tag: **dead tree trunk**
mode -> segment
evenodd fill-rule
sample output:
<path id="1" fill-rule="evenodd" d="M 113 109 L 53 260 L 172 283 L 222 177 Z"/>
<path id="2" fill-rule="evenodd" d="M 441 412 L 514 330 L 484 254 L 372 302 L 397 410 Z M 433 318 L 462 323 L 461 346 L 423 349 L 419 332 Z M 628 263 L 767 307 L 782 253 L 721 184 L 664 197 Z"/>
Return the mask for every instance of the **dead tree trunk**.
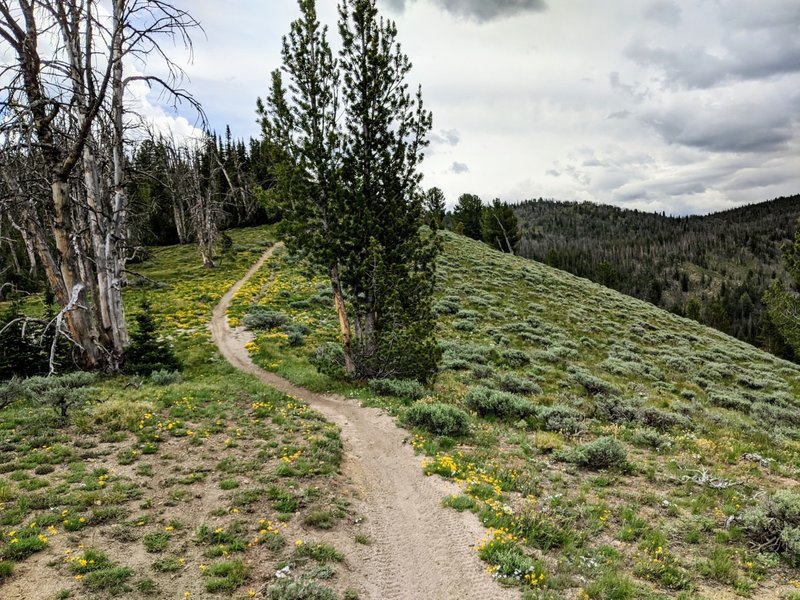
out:
<path id="1" fill-rule="evenodd" d="M 0 73 L 0 81 L 7 90 L 9 110 L 2 115 L 0 135 L 5 153 L 16 153 L 19 164 L 37 161 L 49 186 L 49 198 L 26 187 L 27 177 L 17 177 L 11 197 L 0 199 L 0 208 L 24 207 L 15 213 L 28 252 L 34 253 L 62 309 L 64 326 L 79 349 L 81 362 L 85 368 L 116 369 L 128 338 L 122 299 L 128 236 L 123 92 L 130 81 L 143 79 L 161 86 L 177 100 L 184 99 L 199 108 L 186 92 L 157 77 L 140 75 L 124 78 L 123 62 L 126 57 L 143 58 L 152 53 L 166 60 L 174 74 L 175 68 L 158 45 L 159 35 L 176 36 L 190 44 L 186 31 L 197 23 L 186 13 L 166 3 L 143 0 L 112 0 L 110 17 L 98 0 L 0 0 L 0 41 L 11 48 L 16 59 Z M 38 37 L 46 32 L 47 39 L 42 43 Z"/>

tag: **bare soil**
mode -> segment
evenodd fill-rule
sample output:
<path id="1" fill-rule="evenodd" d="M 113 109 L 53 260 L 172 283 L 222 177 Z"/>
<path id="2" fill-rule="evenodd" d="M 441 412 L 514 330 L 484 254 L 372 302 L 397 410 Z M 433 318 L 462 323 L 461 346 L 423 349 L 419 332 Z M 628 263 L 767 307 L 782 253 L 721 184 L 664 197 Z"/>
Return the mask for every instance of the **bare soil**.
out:
<path id="1" fill-rule="evenodd" d="M 345 451 L 341 471 L 359 493 L 353 509 L 365 517 L 364 530 L 372 541 L 369 545 L 348 546 L 347 562 L 352 570 L 351 577 L 369 598 L 380 600 L 446 600 L 519 598 L 519 591 L 503 588 L 487 572 L 474 549 L 486 533 L 476 516 L 444 508 L 441 503 L 444 497 L 457 491 L 454 485 L 438 477 L 426 477 L 421 468 L 421 460 L 407 443 L 408 432 L 397 427 L 391 417 L 378 409 L 360 407 L 358 402 L 335 395 L 322 395 L 309 391 L 259 367 L 251 361 L 245 346 L 251 335 L 242 329 L 229 327 L 226 311 L 238 289 L 263 266 L 277 246 L 273 246 L 260 259 L 224 296 L 213 312 L 211 328 L 213 338 L 223 356 L 235 367 L 257 377 L 266 384 L 303 400 L 341 428 Z"/>

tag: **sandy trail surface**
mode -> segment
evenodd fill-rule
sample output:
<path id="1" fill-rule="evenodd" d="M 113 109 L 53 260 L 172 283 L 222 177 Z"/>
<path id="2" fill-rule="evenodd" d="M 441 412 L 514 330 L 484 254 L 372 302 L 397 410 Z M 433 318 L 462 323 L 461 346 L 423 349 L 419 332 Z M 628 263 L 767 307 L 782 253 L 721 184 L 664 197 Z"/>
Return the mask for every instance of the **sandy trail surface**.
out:
<path id="1" fill-rule="evenodd" d="M 345 450 L 342 471 L 359 493 L 354 508 L 366 518 L 365 526 L 372 544 L 357 546 L 346 560 L 369 598 L 377 600 L 446 600 L 519 598 L 519 592 L 501 587 L 487 572 L 474 549 L 486 532 L 475 515 L 445 508 L 440 504 L 444 497 L 457 491 L 454 485 L 438 477 L 426 477 L 421 470 L 421 460 L 407 443 L 408 432 L 397 427 L 392 418 L 378 409 L 361 407 L 356 400 L 311 392 L 257 366 L 251 360 L 244 345 L 252 338 L 246 330 L 229 328 L 226 312 L 235 294 L 264 264 L 278 246 L 273 246 L 259 260 L 223 297 L 214 310 L 211 325 L 212 336 L 223 356 L 235 367 L 253 375 L 272 387 L 303 400 L 341 428 Z"/>

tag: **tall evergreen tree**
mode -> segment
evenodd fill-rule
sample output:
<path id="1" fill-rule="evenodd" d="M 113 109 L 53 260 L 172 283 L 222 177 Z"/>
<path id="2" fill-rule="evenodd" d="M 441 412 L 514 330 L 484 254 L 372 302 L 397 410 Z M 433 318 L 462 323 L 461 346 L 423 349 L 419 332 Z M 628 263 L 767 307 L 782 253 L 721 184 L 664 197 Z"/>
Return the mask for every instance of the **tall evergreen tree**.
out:
<path id="1" fill-rule="evenodd" d="M 343 41 L 339 59 L 335 60 L 327 40 L 327 29 L 319 24 L 314 0 L 298 0 L 302 17 L 293 23 L 283 45 L 283 70 L 273 73 L 271 93 L 259 106 L 265 140 L 273 155 L 274 197 L 281 200 L 287 246 L 308 256 L 329 273 L 341 329 L 346 371 L 352 376 L 362 378 L 386 376 L 428 378 L 435 374 L 438 352 L 432 335 L 434 320 L 431 305 L 434 281 L 434 263 L 438 246 L 435 238 L 420 231 L 424 220 L 423 197 L 419 190 L 421 176 L 417 170 L 431 125 L 431 115 L 423 107 L 420 91 L 412 98 L 405 80 L 412 64 L 399 48 L 395 23 L 379 18 L 374 0 L 343 0 L 339 7 L 339 31 Z"/>
<path id="2" fill-rule="evenodd" d="M 443 225 L 446 213 L 446 207 L 445 196 L 441 189 L 437 187 L 433 187 L 426 191 L 424 199 L 426 213 L 426 223 L 433 229 L 441 229 Z"/>
<path id="3" fill-rule="evenodd" d="M 796 356 L 800 356 L 800 297 L 796 290 L 800 283 L 800 227 L 798 227 L 795 234 L 794 243 L 784 245 L 784 261 L 788 272 L 794 282 L 795 290 L 789 289 L 780 279 L 776 279 L 773 284 L 764 294 L 764 300 L 770 321 L 783 338 L 792 348 Z"/>
<path id="4" fill-rule="evenodd" d="M 497 249 L 508 253 L 515 254 L 520 240 L 517 218 L 512 208 L 508 203 L 495 199 L 492 204 L 483 210 L 481 218 L 481 231 L 483 241 Z"/>
<path id="5" fill-rule="evenodd" d="M 462 194 L 459 198 L 453 212 L 453 220 L 457 231 L 468 237 L 478 240 L 482 240 L 482 231 L 481 231 L 483 207 L 481 199 L 479 196 L 472 194 Z"/>

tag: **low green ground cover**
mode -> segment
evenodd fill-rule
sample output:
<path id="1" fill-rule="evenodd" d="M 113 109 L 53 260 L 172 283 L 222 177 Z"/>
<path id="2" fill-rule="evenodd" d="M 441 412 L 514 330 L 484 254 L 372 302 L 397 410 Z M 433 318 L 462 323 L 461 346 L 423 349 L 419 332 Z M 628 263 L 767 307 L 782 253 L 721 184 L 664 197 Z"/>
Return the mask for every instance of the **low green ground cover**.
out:
<path id="1" fill-rule="evenodd" d="M 203 269 L 192 246 L 153 249 L 150 260 L 131 268 L 140 273 L 126 293 L 131 316 L 141 298 L 149 299 L 161 338 L 168 341 L 183 364 L 182 372 L 94 379 L 80 400 L 69 406 L 66 422 L 57 408 L 28 397 L 0 411 L 0 597 L 39 597 L 50 588 L 56 598 L 152 597 L 157 598 L 247 598 L 266 588 L 277 570 L 289 566 L 293 575 L 337 598 L 348 588 L 332 565 L 322 581 L 315 569 L 317 559 L 296 553 L 298 541 L 315 548 L 315 533 L 344 527 L 350 508 L 337 475 L 343 449 L 337 428 L 296 399 L 270 389 L 230 368 L 214 349 L 207 327 L 213 305 L 270 244 L 268 231 L 263 228 L 233 232 L 234 248 L 220 259 L 219 269 Z M 19 577 L 20 564 L 36 560 L 36 568 Z M 328 549 L 327 556 L 341 556 L 339 549 Z"/>
<path id="2" fill-rule="evenodd" d="M 444 502 L 455 509 L 475 511 L 490 532 L 478 549 L 490 572 L 507 583 L 521 586 L 526 598 L 716 598 L 732 595 L 795 599 L 800 581 L 796 569 L 800 554 L 800 368 L 720 333 L 571 275 L 493 251 L 487 246 L 444 232 L 444 254 L 440 257 L 436 309 L 440 317 L 438 335 L 443 352 L 442 371 L 426 389 L 408 384 L 357 386 L 338 380 L 337 325 L 327 282 L 305 263 L 282 250 L 237 297 L 229 316 L 236 325 L 251 311 L 267 311 L 280 317 L 259 330 L 249 350 L 261 365 L 311 389 L 338 391 L 387 408 L 414 430 L 413 445 L 425 456 L 424 471 L 460 482 L 463 492 Z M 302 339 L 289 340 L 291 327 L 302 331 Z"/>

